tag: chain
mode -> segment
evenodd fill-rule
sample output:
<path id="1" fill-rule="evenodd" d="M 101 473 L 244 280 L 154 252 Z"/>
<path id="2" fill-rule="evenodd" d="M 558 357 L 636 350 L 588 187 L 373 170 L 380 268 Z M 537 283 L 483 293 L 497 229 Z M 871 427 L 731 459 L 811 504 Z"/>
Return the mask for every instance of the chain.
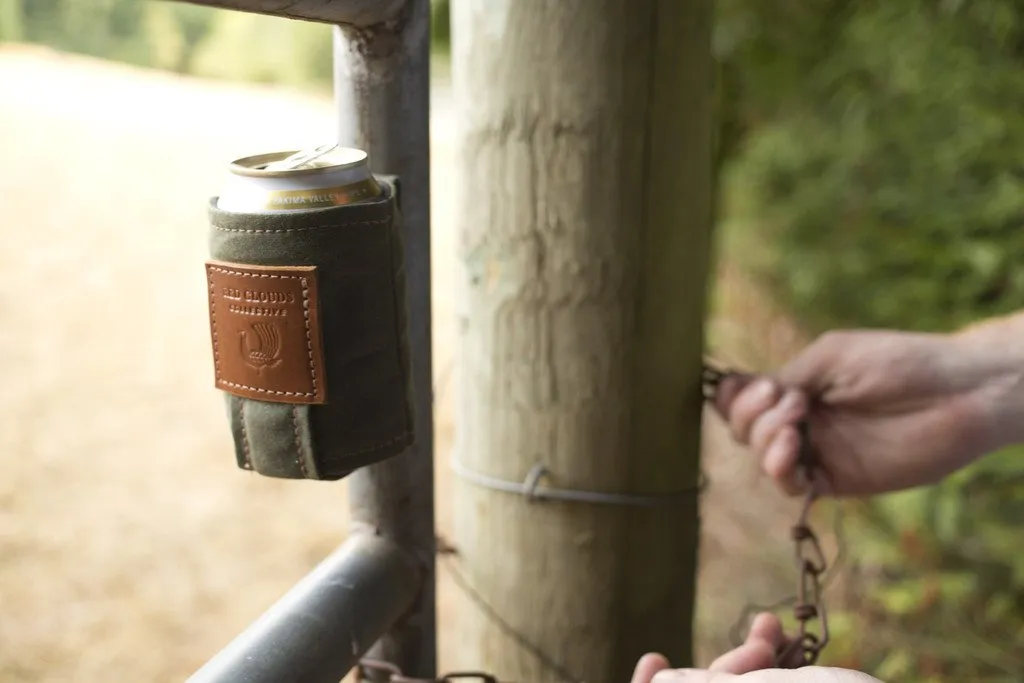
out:
<path id="1" fill-rule="evenodd" d="M 827 563 L 819 539 L 809 523 L 811 508 L 818 497 L 817 460 L 810 441 L 807 421 L 799 422 L 800 448 L 797 465 L 809 486 L 798 519 L 791 529 L 796 564 L 798 569 L 797 598 L 793 608 L 794 617 L 798 623 L 798 635 L 776 653 L 776 667 L 781 668 L 797 668 L 814 664 L 829 641 L 829 634 L 826 609 L 823 600 L 822 578 L 827 569 Z M 702 373 L 703 395 L 706 400 L 713 400 L 723 379 L 733 373 L 706 364 Z M 819 621 L 819 630 L 816 634 L 809 623 L 815 620 Z"/>

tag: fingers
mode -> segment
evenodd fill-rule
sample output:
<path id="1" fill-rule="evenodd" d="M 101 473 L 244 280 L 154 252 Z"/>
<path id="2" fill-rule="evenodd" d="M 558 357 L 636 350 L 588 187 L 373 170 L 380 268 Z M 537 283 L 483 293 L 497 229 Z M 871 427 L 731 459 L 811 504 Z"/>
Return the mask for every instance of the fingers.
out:
<path id="1" fill-rule="evenodd" d="M 808 414 L 809 402 L 806 393 L 798 389 L 783 390 L 782 386 L 769 377 L 736 376 L 723 378 L 716 396 L 716 408 L 727 420 L 734 438 L 741 443 L 750 445 L 760 463 L 762 470 L 772 478 L 783 491 L 790 495 L 796 495 L 806 490 L 807 483 L 796 467 L 800 444 L 800 438 L 795 425 Z"/>
<path id="2" fill-rule="evenodd" d="M 746 643 L 718 657 L 709 667 L 708 671 L 738 675 L 774 667 L 775 652 L 765 642 L 760 641 Z"/>
<path id="3" fill-rule="evenodd" d="M 744 644 L 720 656 L 709 666 L 709 671 L 740 675 L 751 672 L 774 667 L 776 651 L 784 644 L 785 639 L 781 623 L 775 615 L 764 613 L 756 617 Z"/>
<path id="4" fill-rule="evenodd" d="M 752 428 L 756 420 L 773 407 L 779 399 L 781 390 L 777 383 L 766 377 L 760 377 L 738 392 L 725 413 L 728 417 L 728 421 L 734 437 L 740 443 L 748 444 Z"/>
<path id="5" fill-rule="evenodd" d="M 786 640 L 781 620 L 774 614 L 767 612 L 757 614 L 753 621 L 746 642 L 750 642 L 754 639 L 768 643 L 775 650 L 782 646 Z"/>
<path id="6" fill-rule="evenodd" d="M 803 474 L 797 466 L 800 446 L 800 436 L 794 422 L 780 428 L 763 452 L 759 453 L 762 469 L 787 495 L 798 495 L 806 490 L 808 483 Z"/>
<path id="7" fill-rule="evenodd" d="M 774 668 L 777 664 L 785 668 L 793 668 L 802 663 L 803 655 L 801 650 L 793 646 L 794 639 L 787 637 L 784 632 L 781 621 L 777 616 L 771 613 L 761 613 L 754 619 L 747 640 L 759 639 L 771 645 L 773 653 L 773 661 L 770 667 Z M 776 661 L 780 655 L 785 656 L 785 661 Z"/>
<path id="8" fill-rule="evenodd" d="M 744 644 L 716 659 L 707 670 L 687 669 L 670 669 L 670 664 L 664 656 L 654 653 L 646 654 L 638 661 L 630 683 L 669 683 L 675 681 L 724 681 L 734 676 L 774 667 L 776 651 L 787 643 L 781 622 L 774 614 L 762 613 L 755 618 Z"/>
<path id="9" fill-rule="evenodd" d="M 631 679 L 631 683 L 650 683 L 656 674 L 660 671 L 668 669 L 670 665 L 667 659 L 663 655 L 655 653 L 648 653 L 641 657 L 636 666 Z"/>
<path id="10" fill-rule="evenodd" d="M 737 373 L 726 374 L 719 384 L 715 393 L 715 397 L 714 406 L 721 416 L 727 419 L 731 411 L 731 407 L 737 395 L 753 381 L 758 378 L 753 375 Z"/>
<path id="11" fill-rule="evenodd" d="M 844 669 L 820 667 L 805 667 L 794 670 L 773 669 L 737 675 L 722 672 L 694 669 L 684 669 L 666 670 L 656 675 L 653 683 L 730 683 L 734 682 L 755 683 L 882 683 L 876 679 L 863 673 Z"/>
<path id="12" fill-rule="evenodd" d="M 802 390 L 790 389 L 782 393 L 781 398 L 769 408 L 756 416 L 750 429 L 749 444 L 755 452 L 766 454 L 778 435 L 785 427 L 794 425 L 807 414 L 808 406 L 808 400 Z"/>

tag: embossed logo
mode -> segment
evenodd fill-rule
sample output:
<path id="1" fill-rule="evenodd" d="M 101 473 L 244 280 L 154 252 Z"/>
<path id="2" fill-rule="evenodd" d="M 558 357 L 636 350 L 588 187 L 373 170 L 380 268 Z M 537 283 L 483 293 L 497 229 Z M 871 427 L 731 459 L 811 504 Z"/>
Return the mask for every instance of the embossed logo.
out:
<path id="1" fill-rule="evenodd" d="M 249 323 L 256 344 L 250 343 L 249 332 L 244 330 L 240 332 L 243 357 L 247 365 L 261 374 L 264 369 L 277 367 L 282 361 L 281 354 L 282 348 L 283 326 L 272 322 L 260 323 Z"/>
<path id="2" fill-rule="evenodd" d="M 314 404 L 325 402 L 326 392 L 320 334 L 317 272 L 315 267 L 267 267 L 209 261 L 206 265 L 209 294 L 209 310 L 217 388 L 242 397 L 273 402 Z"/>

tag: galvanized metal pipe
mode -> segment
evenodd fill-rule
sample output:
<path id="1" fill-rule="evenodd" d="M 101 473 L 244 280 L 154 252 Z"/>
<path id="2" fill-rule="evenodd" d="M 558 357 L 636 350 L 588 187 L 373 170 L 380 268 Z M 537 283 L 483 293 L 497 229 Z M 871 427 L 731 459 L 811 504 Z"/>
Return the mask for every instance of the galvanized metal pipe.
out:
<path id="1" fill-rule="evenodd" d="M 354 535 L 295 586 L 263 615 L 189 679 L 190 683 L 338 683 L 356 663 L 359 657 L 406 613 L 416 600 L 421 578 L 418 563 L 390 540 L 363 533 Z"/>
<path id="2" fill-rule="evenodd" d="M 429 679 L 436 675 L 435 561 L 431 289 L 429 133 L 430 33 L 429 0 L 409 0 L 392 23 L 365 29 L 343 26 L 335 29 L 335 96 L 339 114 L 339 143 L 368 151 L 373 172 L 398 175 L 400 182 L 400 202 L 408 297 L 409 325 L 415 413 L 416 442 L 405 454 L 355 472 L 348 479 L 352 521 L 391 539 L 420 560 L 424 583 L 416 606 L 396 629 L 386 635 L 372 655 L 398 665 L 406 675 Z"/>

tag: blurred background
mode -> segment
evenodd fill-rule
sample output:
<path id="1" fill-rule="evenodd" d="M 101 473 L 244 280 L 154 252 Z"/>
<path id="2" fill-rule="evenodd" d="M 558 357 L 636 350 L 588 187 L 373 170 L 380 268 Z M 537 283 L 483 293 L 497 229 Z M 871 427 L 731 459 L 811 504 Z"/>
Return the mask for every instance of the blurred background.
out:
<path id="1" fill-rule="evenodd" d="M 205 198 L 217 192 L 226 161 L 256 152 L 317 144 L 334 137 L 329 27 L 142 0 L 0 0 L 0 424 L 0 681 L 182 681 L 335 546 L 347 530 L 345 486 L 271 480 L 238 472 L 211 369 L 202 264 L 206 256 Z M 837 326 L 882 326 L 939 331 L 1024 306 L 1024 8 L 1018 0 L 717 0 L 717 258 L 708 341 L 712 355 L 745 368 L 772 369 L 824 329 Z M 1024 457 L 1004 452 L 935 487 L 822 510 L 830 552 L 841 552 L 840 572 L 829 587 L 836 636 L 826 661 L 909 683 L 1024 681 Z M 797 505 L 781 497 L 708 415 L 703 453 L 711 485 L 704 502 L 697 649 L 703 665 L 726 647 L 747 603 L 770 605 L 794 590 L 787 530 Z M 447 64 L 447 3 L 435 0 L 432 111 L 438 510 L 440 532 L 451 522 L 445 497 L 453 422 L 455 236 L 449 221 L 455 145 Z M 445 632 L 445 614 L 465 598 L 441 573 L 441 667 L 454 644 Z"/>

